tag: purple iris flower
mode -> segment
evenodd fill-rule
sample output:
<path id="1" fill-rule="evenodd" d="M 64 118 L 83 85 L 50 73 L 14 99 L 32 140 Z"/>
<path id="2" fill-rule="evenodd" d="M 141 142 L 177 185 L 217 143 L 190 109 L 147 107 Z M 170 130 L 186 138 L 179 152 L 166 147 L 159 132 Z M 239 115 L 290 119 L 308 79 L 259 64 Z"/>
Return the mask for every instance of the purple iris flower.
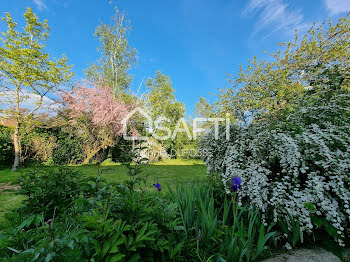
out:
<path id="1" fill-rule="evenodd" d="M 241 179 L 238 177 L 234 177 L 232 180 L 231 187 L 231 191 L 234 192 L 238 191 L 241 187 L 241 183 L 242 183 Z"/>
<path id="2" fill-rule="evenodd" d="M 158 178 L 157 180 L 157 183 L 156 184 L 152 184 L 158 189 L 156 190 L 161 191 L 161 186 L 158 182 Z"/>

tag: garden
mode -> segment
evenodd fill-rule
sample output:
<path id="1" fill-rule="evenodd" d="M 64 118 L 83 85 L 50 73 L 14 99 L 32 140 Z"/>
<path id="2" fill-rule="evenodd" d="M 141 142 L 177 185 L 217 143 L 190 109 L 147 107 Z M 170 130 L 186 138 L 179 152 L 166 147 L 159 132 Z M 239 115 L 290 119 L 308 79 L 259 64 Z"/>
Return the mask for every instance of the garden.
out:
<path id="1" fill-rule="evenodd" d="M 301 37 L 296 34 L 295 41 L 282 44 L 266 60 L 254 58 L 234 76 L 229 75 L 229 87 L 218 91 L 214 104 L 201 97 L 192 116 L 186 115 L 185 104 L 177 100 L 171 78 L 159 71 L 146 81 L 147 94 L 139 95 L 131 90 L 132 75 L 128 70 L 136 65 L 136 49 L 131 47 L 127 37 L 132 28 L 124 13 L 116 9 L 110 24 L 101 23 L 95 31 L 101 53 L 97 61 L 85 70 L 85 80 L 75 81 L 67 57 L 53 59 L 47 52 L 46 45 L 49 29 L 47 20 L 41 21 L 30 7 L 24 14 L 25 26 L 20 29 L 9 12 L 1 19 L 7 29 L 2 33 L 0 51 L 0 94 L 7 99 L 0 101 L 0 261 L 164 261 L 239 262 L 260 261 L 303 248 L 321 248 L 333 253 L 336 259 L 347 261 L 346 252 L 350 246 L 350 16 L 341 17 L 335 24 L 330 20 L 314 25 Z"/>

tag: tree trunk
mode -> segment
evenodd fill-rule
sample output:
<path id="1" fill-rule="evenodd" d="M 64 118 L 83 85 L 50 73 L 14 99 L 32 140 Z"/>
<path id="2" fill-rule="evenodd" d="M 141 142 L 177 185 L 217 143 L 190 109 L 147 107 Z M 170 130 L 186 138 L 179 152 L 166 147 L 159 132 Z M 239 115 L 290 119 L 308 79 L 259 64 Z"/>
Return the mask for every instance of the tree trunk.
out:
<path id="1" fill-rule="evenodd" d="M 85 160 L 84 160 L 82 164 L 89 164 L 90 160 L 103 148 L 101 147 L 98 148 L 89 154 Z"/>
<path id="2" fill-rule="evenodd" d="M 19 164 L 20 158 L 20 134 L 19 130 L 20 122 L 19 101 L 19 86 L 17 86 L 16 89 L 16 120 L 14 136 L 14 141 L 15 157 L 14 162 L 12 167 L 12 171 L 16 171 L 17 168 Z"/>
<path id="3" fill-rule="evenodd" d="M 12 171 L 16 171 L 17 168 L 19 164 L 20 156 L 20 142 L 19 129 L 19 125 L 17 122 L 16 125 L 14 135 L 14 143 L 15 155 L 14 162 L 12 167 Z"/>

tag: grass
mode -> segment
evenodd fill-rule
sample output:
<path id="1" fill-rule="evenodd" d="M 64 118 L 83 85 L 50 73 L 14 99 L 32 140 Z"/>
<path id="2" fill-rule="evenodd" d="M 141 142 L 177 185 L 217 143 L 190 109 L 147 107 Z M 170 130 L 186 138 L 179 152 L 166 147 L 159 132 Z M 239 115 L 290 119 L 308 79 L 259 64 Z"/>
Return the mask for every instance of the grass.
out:
<path id="1" fill-rule="evenodd" d="M 142 175 L 147 177 L 147 183 L 151 188 L 154 180 L 158 179 L 160 184 L 171 184 L 175 181 L 182 182 L 190 182 L 194 180 L 198 181 L 206 178 L 206 166 L 199 160 L 172 159 L 144 165 Z M 10 168 L 0 169 L 0 227 L 2 223 L 3 214 L 11 208 L 14 208 L 19 206 L 23 198 L 17 195 L 13 192 L 7 192 L 2 189 L 2 185 L 11 183 L 15 184 L 20 176 L 32 170 L 34 168 L 32 167 L 19 168 L 17 172 L 11 172 Z M 104 178 L 109 182 L 122 182 L 128 179 L 127 168 L 119 163 L 113 163 L 107 160 L 101 164 L 102 176 Z M 97 176 L 97 165 L 76 165 L 74 166 L 68 166 L 79 171 L 85 176 Z M 40 167 L 46 169 L 56 168 L 58 167 L 44 166 Z"/>
<path id="2" fill-rule="evenodd" d="M 23 196 L 17 195 L 13 192 L 0 192 L 0 230 L 2 226 L 4 218 L 3 217 L 4 213 L 14 208 L 19 207 L 23 199 Z"/>

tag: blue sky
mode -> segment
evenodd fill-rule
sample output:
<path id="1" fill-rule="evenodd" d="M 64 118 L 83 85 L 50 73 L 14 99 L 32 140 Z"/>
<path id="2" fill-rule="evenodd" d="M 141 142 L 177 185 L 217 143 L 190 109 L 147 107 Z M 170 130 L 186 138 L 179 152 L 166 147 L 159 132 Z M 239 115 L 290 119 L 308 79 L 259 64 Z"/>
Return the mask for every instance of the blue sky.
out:
<path id="1" fill-rule="evenodd" d="M 78 79 L 84 78 L 84 69 L 98 57 L 97 47 L 99 43 L 93 36 L 94 31 L 100 20 L 106 24 L 114 13 L 113 5 L 117 5 L 120 10 L 124 10 L 133 28 L 129 38 L 130 44 L 138 50 L 138 66 L 130 72 L 134 75 L 133 87 L 136 91 L 144 79 L 141 92 L 145 91 L 144 81 L 159 70 L 171 77 L 177 98 L 186 105 L 187 114 L 192 114 L 196 102 L 203 96 L 213 102 L 218 88 L 227 88 L 226 74 L 237 74 L 240 64 L 246 65 L 249 57 L 266 57 L 263 50 L 274 51 L 277 47 L 276 43 L 293 39 L 294 30 L 304 31 L 315 21 L 321 21 L 329 17 L 336 19 L 350 11 L 350 0 L 251 0 L 247 1 L 221 0 L 148 0 L 121 0 L 113 2 L 106 0 L 1 0 L 0 13 L 10 12 L 16 21 L 23 23 L 23 14 L 27 6 L 31 6 L 40 19 L 48 19 L 51 32 L 48 48 L 49 53 L 56 58 L 65 53 Z M 0 31 L 6 30 L 4 23 L 0 23 Z"/>

